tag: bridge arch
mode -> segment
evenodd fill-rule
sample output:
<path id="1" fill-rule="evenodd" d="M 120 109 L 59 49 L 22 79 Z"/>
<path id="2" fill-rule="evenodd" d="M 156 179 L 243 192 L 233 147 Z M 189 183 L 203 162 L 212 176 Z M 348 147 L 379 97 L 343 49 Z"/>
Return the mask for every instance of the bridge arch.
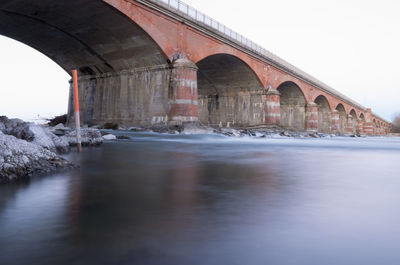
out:
<path id="1" fill-rule="evenodd" d="M 366 128 L 366 121 L 364 113 L 361 112 L 359 116 L 359 129 L 358 133 L 361 134 L 365 134 Z"/>
<path id="2" fill-rule="evenodd" d="M 339 112 L 339 129 L 340 133 L 345 133 L 346 124 L 347 120 L 347 116 L 345 108 L 343 104 L 341 103 L 339 103 L 336 107 L 335 109 Z"/>
<path id="3" fill-rule="evenodd" d="M 196 64 L 210 58 L 217 56 L 222 56 L 222 55 L 230 57 L 234 57 L 241 61 L 244 65 L 245 63 L 249 69 L 251 69 L 257 79 L 262 87 L 265 87 L 266 79 L 264 76 L 265 74 L 265 69 L 260 67 L 260 65 L 254 64 L 250 58 L 234 50 L 229 46 L 226 45 L 222 47 L 216 46 L 209 47 L 209 50 L 203 50 L 189 51 L 190 57 L 193 61 Z"/>
<path id="4" fill-rule="evenodd" d="M 263 113 L 262 104 L 262 91 L 264 90 L 261 82 L 254 71 L 246 62 L 235 56 L 221 53 L 223 54 L 214 54 L 203 59 L 197 62 L 198 70 L 197 80 L 198 84 L 199 105 L 199 118 L 201 122 L 209 125 L 236 126 L 258 125 L 263 123 L 263 117 L 259 113 Z"/>
<path id="5" fill-rule="evenodd" d="M 350 113 L 351 117 L 352 129 L 353 133 L 356 133 L 358 129 L 358 117 L 356 112 L 354 108 L 352 109 L 351 109 Z"/>
<path id="6" fill-rule="evenodd" d="M 281 126 L 285 128 L 300 130 L 305 130 L 305 113 L 307 101 L 305 96 L 303 92 L 299 86 L 295 83 L 291 81 L 287 81 L 280 84 L 277 89 L 280 94 L 280 104 L 281 122 Z"/>
<path id="7" fill-rule="evenodd" d="M 51 3 L 46 0 L 33 1 L 23 0 L 16 1 L 6 0 L 0 3 L 0 34 L 21 42 L 41 52 L 63 68 L 67 73 L 71 74 L 72 69 L 78 69 L 80 78 L 79 85 L 81 120 L 83 124 L 102 124 L 109 122 L 131 125 L 148 124 L 155 118 L 162 120 L 168 112 L 168 85 L 171 73 L 169 59 L 165 51 L 148 33 L 144 28 L 122 12 L 123 6 L 115 7 L 103 1 L 85 1 L 85 2 L 62 0 Z M 72 117 L 72 108 L 69 108 L 69 116 Z M 72 107 L 72 96 L 68 104 Z"/>
<path id="8" fill-rule="evenodd" d="M 43 0 L 31 1 L 3 1 L 0 5 L 1 18 L 0 23 L 0 34 L 19 41 L 41 52 L 53 60 L 69 73 L 73 69 L 78 68 L 82 74 L 93 75 L 119 71 L 127 69 L 166 64 L 168 59 L 160 46 L 137 24 L 118 10 L 103 1 L 88 1 L 83 5 L 78 1 L 61 0 L 51 6 L 48 1 Z M 103 19 L 106 14 L 107 19 Z"/>
<path id="9" fill-rule="evenodd" d="M 314 101 L 318 106 L 318 131 L 325 133 L 330 133 L 331 129 L 331 108 L 329 102 L 325 96 L 323 95 L 318 95 Z"/>

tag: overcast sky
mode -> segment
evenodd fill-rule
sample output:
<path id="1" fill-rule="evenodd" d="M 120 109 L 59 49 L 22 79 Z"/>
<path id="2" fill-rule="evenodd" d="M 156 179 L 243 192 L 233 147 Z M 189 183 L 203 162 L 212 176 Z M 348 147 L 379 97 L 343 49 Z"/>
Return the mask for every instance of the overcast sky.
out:
<path id="1" fill-rule="evenodd" d="M 340 0 L 332 1 L 310 0 L 251 0 L 247 1 L 231 0 L 186 0 L 187 3 L 254 41 L 279 56 L 367 107 L 372 107 L 373 111 L 384 118 L 391 120 L 393 114 L 400 111 L 400 65 L 400 1 L 394 0 Z M 65 113 L 67 107 L 69 75 L 47 57 L 24 45 L 4 37 L 0 37 L 0 76 L 1 80 L 0 115 L 4 115 L 32 120 L 38 116 L 47 117 Z"/>

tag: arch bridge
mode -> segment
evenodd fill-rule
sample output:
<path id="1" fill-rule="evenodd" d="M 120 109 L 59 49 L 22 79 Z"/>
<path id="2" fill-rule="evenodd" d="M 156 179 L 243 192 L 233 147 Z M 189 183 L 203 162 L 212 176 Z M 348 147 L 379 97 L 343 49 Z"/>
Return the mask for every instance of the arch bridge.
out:
<path id="1" fill-rule="evenodd" d="M 280 126 L 285 128 L 335 133 L 386 134 L 391 125 L 371 111 L 318 80 L 204 14 L 177 0 L 25 0 L 3 0 L 0 4 L 0 34 L 16 39 L 38 50 L 49 57 L 70 73 L 72 69 L 79 69 L 79 86 L 81 113 L 81 120 L 89 125 L 113 122 L 125 125 L 151 126 L 199 121 L 206 125 L 231 127 Z"/>

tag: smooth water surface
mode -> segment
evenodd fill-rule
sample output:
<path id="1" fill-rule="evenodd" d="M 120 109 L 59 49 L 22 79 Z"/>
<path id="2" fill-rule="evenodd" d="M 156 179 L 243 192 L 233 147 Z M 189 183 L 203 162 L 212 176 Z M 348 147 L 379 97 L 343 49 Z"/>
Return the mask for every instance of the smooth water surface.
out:
<path id="1" fill-rule="evenodd" d="M 67 156 L 81 165 L 80 170 L 35 178 L 27 183 L 0 186 L 0 264 L 59 265 L 68 264 L 97 265 L 108 264 L 205 265 L 224 264 L 231 265 L 302 264 L 309 265 L 400 264 L 400 138 L 267 139 L 233 138 L 211 135 L 164 135 L 148 133 L 130 133 L 132 140 L 105 143 L 102 147 L 85 149 L 83 155 L 73 154 Z"/>

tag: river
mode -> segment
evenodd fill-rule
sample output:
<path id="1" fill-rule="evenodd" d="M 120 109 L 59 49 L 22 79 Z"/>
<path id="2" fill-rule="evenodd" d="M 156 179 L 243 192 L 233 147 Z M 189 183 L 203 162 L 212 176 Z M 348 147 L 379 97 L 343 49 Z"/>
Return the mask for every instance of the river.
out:
<path id="1" fill-rule="evenodd" d="M 28 182 L 0 186 L 0 265 L 120 264 L 157 265 L 267 265 L 311 265 L 400 264 L 400 138 L 346 138 L 306 139 L 278 138 L 271 139 L 231 138 L 215 135 L 166 135 L 151 133 L 129 133 L 132 140 L 109 142 L 100 147 L 85 149 L 82 154 L 71 153 L 67 157 L 80 165 L 80 169 L 34 178 Z"/>

